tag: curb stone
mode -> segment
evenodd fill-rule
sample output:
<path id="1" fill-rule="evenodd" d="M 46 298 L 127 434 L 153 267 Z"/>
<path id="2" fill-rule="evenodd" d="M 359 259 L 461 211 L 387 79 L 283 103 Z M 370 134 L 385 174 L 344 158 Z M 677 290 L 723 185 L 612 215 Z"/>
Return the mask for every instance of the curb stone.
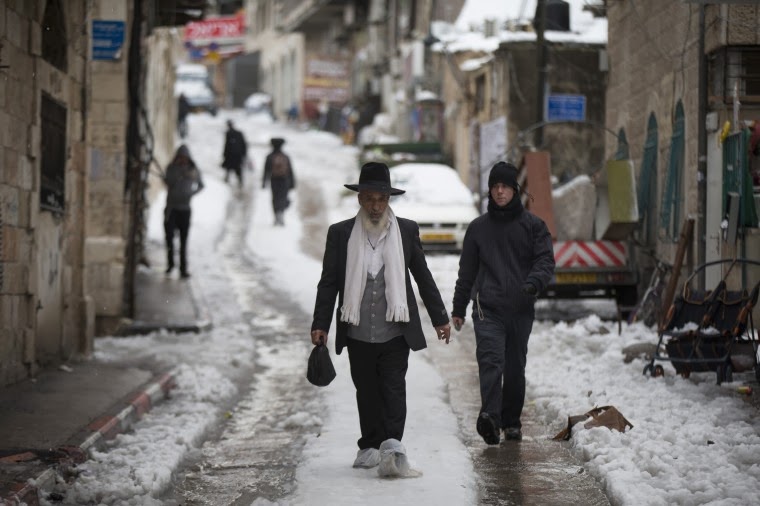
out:
<path id="1" fill-rule="evenodd" d="M 87 459 L 90 450 L 96 448 L 107 440 L 127 431 L 146 413 L 155 405 L 169 397 L 170 391 L 177 386 L 175 380 L 177 373 L 177 368 L 173 369 L 157 377 L 141 389 L 131 394 L 126 401 L 126 406 L 115 414 L 105 415 L 95 419 L 84 429 L 71 439 L 80 442 L 62 448 L 70 457 L 64 459 L 23 483 L 19 483 L 17 489 L 5 497 L 0 498 L 0 506 L 17 506 L 24 505 L 35 506 L 39 504 L 39 491 L 52 488 L 64 467 L 83 462 Z"/>

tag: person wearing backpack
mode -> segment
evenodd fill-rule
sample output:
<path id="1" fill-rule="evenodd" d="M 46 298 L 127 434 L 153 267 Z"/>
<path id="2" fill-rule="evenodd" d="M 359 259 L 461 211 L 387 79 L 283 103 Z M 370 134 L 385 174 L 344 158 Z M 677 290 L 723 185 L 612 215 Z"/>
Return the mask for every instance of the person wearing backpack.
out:
<path id="1" fill-rule="evenodd" d="M 266 188 L 268 181 L 271 185 L 272 197 L 272 204 L 275 217 L 275 225 L 284 225 L 284 212 L 290 204 L 288 197 L 288 192 L 295 187 L 295 181 L 291 164 L 290 159 L 282 150 L 282 146 L 285 141 L 281 138 L 272 138 L 270 141 L 273 148 L 272 152 L 266 157 L 262 184 L 262 188 Z"/>
<path id="2" fill-rule="evenodd" d="M 247 155 L 247 142 L 242 132 L 234 128 L 234 124 L 228 119 L 227 124 L 228 129 L 225 136 L 225 142 L 222 167 L 226 169 L 225 182 L 229 181 L 230 171 L 234 171 L 237 177 L 240 188 L 243 184 L 242 173 L 242 167 Z"/>

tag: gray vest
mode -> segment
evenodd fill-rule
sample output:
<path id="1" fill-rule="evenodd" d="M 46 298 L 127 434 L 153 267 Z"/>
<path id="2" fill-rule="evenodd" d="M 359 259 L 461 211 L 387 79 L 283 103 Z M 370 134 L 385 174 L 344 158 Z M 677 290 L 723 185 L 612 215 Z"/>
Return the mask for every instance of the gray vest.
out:
<path id="1" fill-rule="evenodd" d="M 385 295 L 384 265 L 375 278 L 368 274 L 360 309 L 360 322 L 359 326 L 349 325 L 347 333 L 348 337 L 360 341 L 371 343 L 381 343 L 386 342 L 396 337 L 403 335 L 403 323 L 386 321 L 387 302 Z"/>

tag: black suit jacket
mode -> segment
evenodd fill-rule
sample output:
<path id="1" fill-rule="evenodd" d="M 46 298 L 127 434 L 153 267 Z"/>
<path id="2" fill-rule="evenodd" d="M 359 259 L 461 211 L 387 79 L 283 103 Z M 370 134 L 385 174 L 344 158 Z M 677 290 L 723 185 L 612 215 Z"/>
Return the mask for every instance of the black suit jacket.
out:
<path id="1" fill-rule="evenodd" d="M 427 265 L 419 237 L 419 228 L 416 222 L 402 218 L 397 218 L 401 235 L 404 255 L 406 292 L 410 321 L 404 324 L 404 337 L 411 349 L 416 351 L 426 347 L 426 340 L 422 328 L 416 299 L 411 283 L 410 272 L 413 276 L 433 326 L 445 325 L 449 320 L 448 315 L 435 282 Z M 332 321 L 334 307 L 337 324 L 335 350 L 339 355 L 346 343 L 348 323 L 340 321 L 340 309 L 343 304 L 348 241 L 354 225 L 355 218 L 332 224 L 328 230 L 321 277 L 318 287 L 311 330 L 319 329 L 329 332 Z M 334 306 L 337 296 L 339 305 Z"/>

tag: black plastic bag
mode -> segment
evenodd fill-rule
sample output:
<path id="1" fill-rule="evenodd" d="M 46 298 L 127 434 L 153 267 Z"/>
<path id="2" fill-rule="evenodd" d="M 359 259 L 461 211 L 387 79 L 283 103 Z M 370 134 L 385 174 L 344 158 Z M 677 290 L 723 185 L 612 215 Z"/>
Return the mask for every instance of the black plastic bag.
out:
<path id="1" fill-rule="evenodd" d="M 308 359 L 307 376 L 308 381 L 314 385 L 319 386 L 327 386 L 337 376 L 329 354 L 328 348 L 322 344 L 315 345 Z"/>

